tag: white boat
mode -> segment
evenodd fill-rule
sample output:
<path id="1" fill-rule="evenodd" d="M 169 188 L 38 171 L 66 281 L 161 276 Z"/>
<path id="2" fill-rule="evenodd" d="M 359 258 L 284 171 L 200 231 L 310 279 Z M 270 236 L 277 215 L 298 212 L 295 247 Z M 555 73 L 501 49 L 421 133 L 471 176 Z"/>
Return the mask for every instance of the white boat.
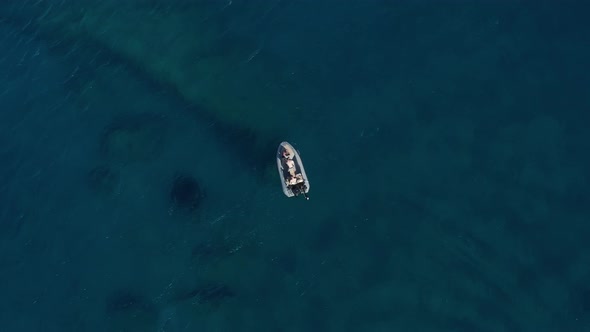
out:
<path id="1" fill-rule="evenodd" d="M 301 158 L 298 151 L 293 146 L 287 142 L 282 142 L 279 146 L 276 157 L 278 170 L 280 176 L 283 192 L 288 197 L 293 197 L 302 194 L 306 199 L 310 199 L 306 194 L 309 192 L 310 186 Z"/>

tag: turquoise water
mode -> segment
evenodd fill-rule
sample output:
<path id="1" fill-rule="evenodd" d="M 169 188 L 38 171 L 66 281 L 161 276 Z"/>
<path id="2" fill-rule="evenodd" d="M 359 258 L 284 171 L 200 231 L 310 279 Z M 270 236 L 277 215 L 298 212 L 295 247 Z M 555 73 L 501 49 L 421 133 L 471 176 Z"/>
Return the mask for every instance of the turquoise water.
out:
<path id="1" fill-rule="evenodd" d="M 0 198 L 0 331 L 590 331 L 590 279 L 588 166 L 589 50 L 587 7 L 573 2 L 447 4 L 424 1 L 391 4 L 383 1 L 279 1 L 214 3 L 210 20 L 226 20 L 229 32 L 254 42 L 242 67 L 271 58 L 264 70 L 289 78 L 290 85 L 277 88 L 301 96 L 297 104 L 285 100 L 285 109 L 296 109 L 298 114 L 273 137 L 223 124 L 203 106 L 190 103 L 158 80 L 91 41 L 72 41 L 47 36 L 26 19 L 35 2 L 3 3 L 0 15 Z M 283 196 L 275 167 L 274 150 L 285 139 L 299 150 L 311 182 L 310 201 Z M 196 179 L 202 192 L 196 210 L 185 210 L 171 202 L 170 193 L 175 178 L 182 173 Z M 186 3 L 150 1 L 155 15 Z M 227 80 L 236 80 L 234 94 L 250 83 L 228 74 Z M 250 149 L 253 136 L 263 148 Z M 245 8 L 258 19 L 244 18 Z M 58 8 L 64 1 L 48 2 Z"/>

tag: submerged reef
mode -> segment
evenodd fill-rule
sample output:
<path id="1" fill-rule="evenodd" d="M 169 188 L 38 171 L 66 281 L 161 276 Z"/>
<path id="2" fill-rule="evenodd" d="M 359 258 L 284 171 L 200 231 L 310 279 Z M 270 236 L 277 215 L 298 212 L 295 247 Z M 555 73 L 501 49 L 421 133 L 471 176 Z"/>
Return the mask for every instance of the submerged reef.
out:
<path id="1" fill-rule="evenodd" d="M 166 327 L 171 328 L 175 325 L 174 317 L 169 314 L 172 309 L 172 315 L 176 306 L 183 303 L 193 305 L 205 305 L 211 308 L 217 308 L 226 301 L 237 296 L 236 290 L 223 283 L 211 281 L 202 283 L 193 288 L 189 288 L 184 291 L 181 291 L 163 300 L 153 300 L 131 289 L 121 289 L 113 291 L 105 300 L 105 315 L 108 319 L 108 324 L 111 331 L 164 331 Z"/>
<path id="2" fill-rule="evenodd" d="M 141 1 L 85 1 L 83 5 L 73 1 L 66 1 L 57 6 L 47 1 L 37 1 L 34 6 L 40 15 L 36 21 L 41 31 L 52 34 L 56 40 L 90 40 L 145 73 L 154 80 L 171 87 L 188 102 L 201 107 L 222 122 L 262 132 L 272 132 L 277 128 L 285 127 L 287 122 L 295 117 L 296 108 L 284 105 L 293 105 L 297 99 L 294 95 L 293 80 L 279 58 L 261 49 L 260 40 L 255 39 L 260 33 L 246 33 L 260 17 L 262 8 L 243 1 L 223 2 L 199 2 L 181 5 L 173 4 L 164 5 Z M 263 7 L 272 5 L 263 3 Z"/>
<path id="3" fill-rule="evenodd" d="M 161 117 L 148 114 L 140 114 L 116 120 L 108 127 L 103 134 L 100 141 L 100 151 L 106 158 L 113 161 L 122 163 L 141 162 L 149 161 L 158 157 L 163 149 L 165 138 L 165 126 Z"/>
<path id="4" fill-rule="evenodd" d="M 158 308 L 147 298 L 130 290 L 122 290 L 113 292 L 106 300 L 105 316 L 109 317 L 109 324 L 113 331 L 154 331 L 157 326 L 159 313 Z"/>
<path id="5" fill-rule="evenodd" d="M 122 291 L 116 291 L 107 299 L 106 304 L 106 308 L 107 312 L 112 313 L 121 311 L 132 310 L 153 310 L 152 306 L 149 300 L 142 296 L 133 292 L 126 290 Z"/>
<path id="6" fill-rule="evenodd" d="M 174 178 L 169 195 L 173 210 L 179 210 L 187 212 L 193 212 L 198 208 L 202 200 L 203 196 L 200 186 L 196 179 L 191 176 L 184 174 L 179 174 Z"/>
<path id="7" fill-rule="evenodd" d="M 92 191 L 98 194 L 107 195 L 111 195 L 115 193 L 120 181 L 119 174 L 111 168 L 107 166 L 102 165 L 92 168 L 87 174 L 87 182 L 89 186 Z"/>
<path id="8" fill-rule="evenodd" d="M 223 301 L 236 296 L 237 295 L 235 291 L 227 285 L 219 283 L 207 283 L 192 290 L 178 295 L 174 298 L 174 302 L 190 301 L 201 304 L 218 305 Z"/>
<path id="9" fill-rule="evenodd" d="M 273 153 L 277 135 L 284 135 L 299 116 L 300 103 L 303 98 L 292 74 L 292 66 L 265 47 L 259 24 L 263 14 L 275 7 L 274 2 L 227 1 L 167 2 L 131 0 L 125 2 L 90 0 L 82 2 L 69 0 L 56 2 L 47 0 L 25 2 L 18 6 L 0 4 L 0 14 L 4 19 L 4 24 L 10 24 L 49 44 L 52 52 L 56 52 L 68 59 L 76 73 L 67 83 L 78 95 L 82 108 L 92 103 L 92 99 L 113 97 L 109 90 L 125 91 L 125 86 L 111 87 L 118 82 L 96 77 L 96 72 L 124 69 L 148 83 L 159 92 L 163 91 L 179 99 L 186 109 L 198 116 L 199 120 L 210 124 L 217 136 L 235 150 L 251 169 L 259 171 L 266 165 L 267 155 Z M 143 132 L 113 129 L 105 138 L 104 145 L 120 146 L 104 149 L 110 157 L 121 162 L 147 160 L 150 147 L 136 142 L 142 141 Z M 127 150 L 133 153 L 127 159 Z"/>

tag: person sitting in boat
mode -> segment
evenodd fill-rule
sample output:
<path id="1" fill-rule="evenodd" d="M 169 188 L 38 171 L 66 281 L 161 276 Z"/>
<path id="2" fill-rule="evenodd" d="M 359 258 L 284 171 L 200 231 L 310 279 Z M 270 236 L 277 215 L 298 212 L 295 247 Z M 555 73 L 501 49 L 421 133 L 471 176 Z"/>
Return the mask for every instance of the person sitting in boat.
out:
<path id="1" fill-rule="evenodd" d="M 289 152 L 285 149 L 282 154 L 285 159 L 291 159 L 291 156 Z"/>
<path id="2" fill-rule="evenodd" d="M 291 186 L 293 186 L 297 184 L 298 182 L 297 183 L 297 179 L 296 177 L 292 175 L 287 181 L 287 184 Z"/>
<path id="3" fill-rule="evenodd" d="M 288 170 L 289 174 L 293 177 L 296 175 L 296 171 L 295 164 L 293 160 L 287 160 L 286 165 L 288 166 Z"/>
<path id="4" fill-rule="evenodd" d="M 300 174 L 298 174 L 295 176 L 296 180 L 296 183 L 303 183 L 304 181 L 303 176 L 300 172 Z"/>
<path id="5" fill-rule="evenodd" d="M 289 169 L 294 169 L 295 167 L 295 163 L 292 159 L 288 159 L 286 162 L 286 166 L 287 165 Z"/>
<path id="6" fill-rule="evenodd" d="M 300 172 L 299 174 L 291 174 L 291 175 L 286 182 L 288 186 L 303 185 L 304 181 L 303 176 Z"/>

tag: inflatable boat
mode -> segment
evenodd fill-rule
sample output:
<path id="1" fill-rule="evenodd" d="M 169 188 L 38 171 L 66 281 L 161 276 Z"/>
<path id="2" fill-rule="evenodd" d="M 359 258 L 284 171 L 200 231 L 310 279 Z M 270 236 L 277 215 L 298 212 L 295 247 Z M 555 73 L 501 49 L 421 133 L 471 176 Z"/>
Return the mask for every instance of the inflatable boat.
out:
<path id="1" fill-rule="evenodd" d="M 302 195 L 308 200 L 309 200 L 307 193 L 309 192 L 310 186 L 302 161 L 298 152 L 292 145 L 287 142 L 282 142 L 279 146 L 276 157 L 278 170 L 280 176 L 283 192 L 288 197 L 292 197 Z"/>

